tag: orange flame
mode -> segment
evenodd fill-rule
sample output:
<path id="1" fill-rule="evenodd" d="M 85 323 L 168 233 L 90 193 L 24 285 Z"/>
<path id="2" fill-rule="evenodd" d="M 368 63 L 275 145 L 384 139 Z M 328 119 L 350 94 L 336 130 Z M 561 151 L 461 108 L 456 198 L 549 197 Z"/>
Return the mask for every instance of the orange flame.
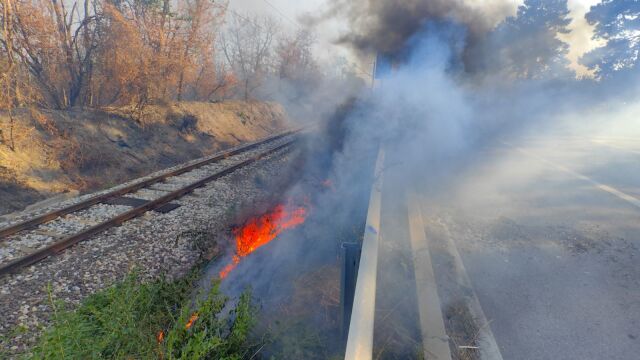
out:
<path id="1" fill-rule="evenodd" d="M 199 314 L 196 312 L 192 314 L 192 315 L 185 326 L 186 331 L 187 330 L 190 329 L 198 318 Z"/>
<path id="2" fill-rule="evenodd" d="M 307 209 L 303 207 L 298 207 L 291 210 L 286 206 L 281 204 L 276 206 L 273 210 L 259 217 L 250 219 L 245 225 L 233 231 L 236 242 L 236 253 L 233 257 L 232 262 L 224 267 L 219 274 L 220 278 L 223 279 L 237 266 L 242 258 L 275 239 L 280 233 L 287 229 L 293 228 L 305 222 L 307 214 Z"/>

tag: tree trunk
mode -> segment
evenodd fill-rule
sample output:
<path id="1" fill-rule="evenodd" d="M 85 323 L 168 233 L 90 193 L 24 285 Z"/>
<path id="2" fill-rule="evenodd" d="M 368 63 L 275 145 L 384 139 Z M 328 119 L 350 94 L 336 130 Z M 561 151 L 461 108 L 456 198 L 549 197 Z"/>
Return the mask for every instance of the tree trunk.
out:
<path id="1" fill-rule="evenodd" d="M 180 73 L 178 87 L 177 100 L 178 102 L 182 101 L 183 86 L 184 78 L 184 69 L 182 69 Z"/>
<path id="2" fill-rule="evenodd" d="M 1 0 L 3 7 L 3 36 L 4 36 L 8 68 L 5 76 L 6 82 L 6 91 L 9 120 L 9 136 L 8 145 L 11 150 L 15 152 L 14 127 L 13 108 L 18 105 L 17 92 L 18 83 L 16 74 L 15 73 L 15 64 L 13 50 L 12 18 L 13 16 L 11 0 Z"/>

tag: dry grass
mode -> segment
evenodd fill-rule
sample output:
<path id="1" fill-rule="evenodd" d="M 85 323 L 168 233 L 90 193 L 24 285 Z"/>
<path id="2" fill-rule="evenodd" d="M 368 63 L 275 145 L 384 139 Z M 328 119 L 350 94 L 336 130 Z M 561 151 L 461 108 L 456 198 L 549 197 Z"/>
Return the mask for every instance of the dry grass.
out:
<path id="1" fill-rule="evenodd" d="M 447 324 L 448 334 L 450 338 L 450 347 L 452 351 L 453 360 L 480 360 L 480 353 L 478 347 L 478 338 L 480 330 L 465 301 L 459 300 L 448 305 L 445 310 L 445 317 Z"/>
<path id="2" fill-rule="evenodd" d="M 315 271 L 303 274 L 294 281 L 292 295 L 274 311 L 266 312 L 260 321 L 258 332 L 269 339 L 269 343 L 263 351 L 278 359 L 321 359 L 338 358 L 343 351 L 338 329 L 340 298 L 340 270 L 338 266 L 324 266 Z"/>
<path id="3" fill-rule="evenodd" d="M 294 283 L 294 292 L 289 305 L 287 311 L 296 316 L 302 315 L 308 312 L 309 304 L 317 304 L 323 309 L 324 319 L 329 326 L 338 326 L 338 320 L 336 316 L 340 305 L 340 269 L 336 266 L 325 266 L 316 271 L 301 275 Z"/>
<path id="4" fill-rule="evenodd" d="M 13 150 L 8 147 L 0 146 L 0 166 L 5 168 L 16 177 L 9 180 L 12 180 L 34 190 L 44 192 L 60 192 L 70 189 L 66 179 L 46 176 L 49 173 L 57 172 L 60 168 L 60 164 L 56 155 L 55 144 L 46 141 L 46 137 L 40 136 L 40 132 L 32 122 L 18 118 L 14 125 L 13 133 L 14 137 L 15 149 Z M 38 117 L 43 123 L 48 124 L 46 118 Z"/>
<path id="5" fill-rule="evenodd" d="M 146 106 L 143 124 L 132 118 L 129 109 L 78 110 L 60 111 L 36 109 L 18 109 L 13 114 L 13 147 L 0 143 L 0 167 L 5 168 L 5 174 L 11 174 L 10 181 L 27 190 L 36 191 L 46 196 L 71 190 L 90 191 L 112 185 L 215 152 L 223 148 L 258 139 L 282 130 L 287 127 L 286 117 L 281 107 L 274 104 L 231 102 L 222 104 L 200 103 L 183 103 Z M 10 124 L 7 113 L 0 112 L 0 132 L 8 135 Z M 14 204 L 18 208 L 29 204 L 26 199 L 24 204 Z"/>

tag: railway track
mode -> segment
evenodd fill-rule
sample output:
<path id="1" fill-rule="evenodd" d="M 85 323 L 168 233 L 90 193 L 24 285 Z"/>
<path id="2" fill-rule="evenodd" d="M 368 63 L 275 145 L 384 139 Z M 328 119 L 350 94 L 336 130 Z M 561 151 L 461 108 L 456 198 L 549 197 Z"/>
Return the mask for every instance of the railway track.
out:
<path id="1" fill-rule="evenodd" d="M 171 203 L 185 196 L 215 180 L 253 163 L 269 155 L 292 145 L 302 130 L 292 130 L 254 142 L 229 149 L 173 169 L 94 196 L 62 208 L 50 211 L 11 225 L 0 230 L 0 250 L 6 250 L 0 253 L 0 276 L 6 275 L 60 253 L 72 246 L 106 230 L 143 215 L 150 211 L 169 212 L 181 205 Z M 20 251 L 10 246 L 19 241 L 26 242 L 26 246 L 19 246 Z M 35 242 L 38 246 L 33 250 L 30 245 Z"/>

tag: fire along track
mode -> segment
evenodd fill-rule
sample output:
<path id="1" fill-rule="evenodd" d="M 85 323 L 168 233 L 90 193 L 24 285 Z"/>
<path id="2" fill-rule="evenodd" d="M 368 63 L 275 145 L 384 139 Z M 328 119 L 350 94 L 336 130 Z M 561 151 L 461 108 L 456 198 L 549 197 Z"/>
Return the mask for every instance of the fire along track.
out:
<path id="1" fill-rule="evenodd" d="M 70 247 L 110 228 L 118 226 L 129 220 L 136 218 L 150 211 L 170 211 L 177 206 L 171 202 L 193 192 L 194 190 L 204 186 L 213 181 L 260 160 L 269 155 L 293 145 L 302 129 L 293 130 L 224 151 L 205 158 L 117 189 L 91 197 L 75 204 L 40 215 L 0 230 L 0 243 L 9 243 L 17 236 L 25 233 L 44 234 L 36 228 L 41 225 L 100 205 L 112 203 L 134 207 L 73 234 L 56 239 L 25 255 L 14 257 L 9 256 L 9 261 L 0 258 L 0 276 L 13 273 L 24 267 L 34 264 L 49 257 L 60 253 Z M 123 196 L 147 189 L 158 191 L 151 186 L 162 184 L 174 179 L 179 180 L 196 172 L 202 176 L 196 176 L 197 180 L 154 199 L 145 200 L 128 198 Z M 208 167 L 217 165 L 224 160 L 233 160 L 238 157 L 236 162 L 226 166 L 207 169 Z M 126 202 L 123 204 L 118 204 L 118 200 Z"/>

